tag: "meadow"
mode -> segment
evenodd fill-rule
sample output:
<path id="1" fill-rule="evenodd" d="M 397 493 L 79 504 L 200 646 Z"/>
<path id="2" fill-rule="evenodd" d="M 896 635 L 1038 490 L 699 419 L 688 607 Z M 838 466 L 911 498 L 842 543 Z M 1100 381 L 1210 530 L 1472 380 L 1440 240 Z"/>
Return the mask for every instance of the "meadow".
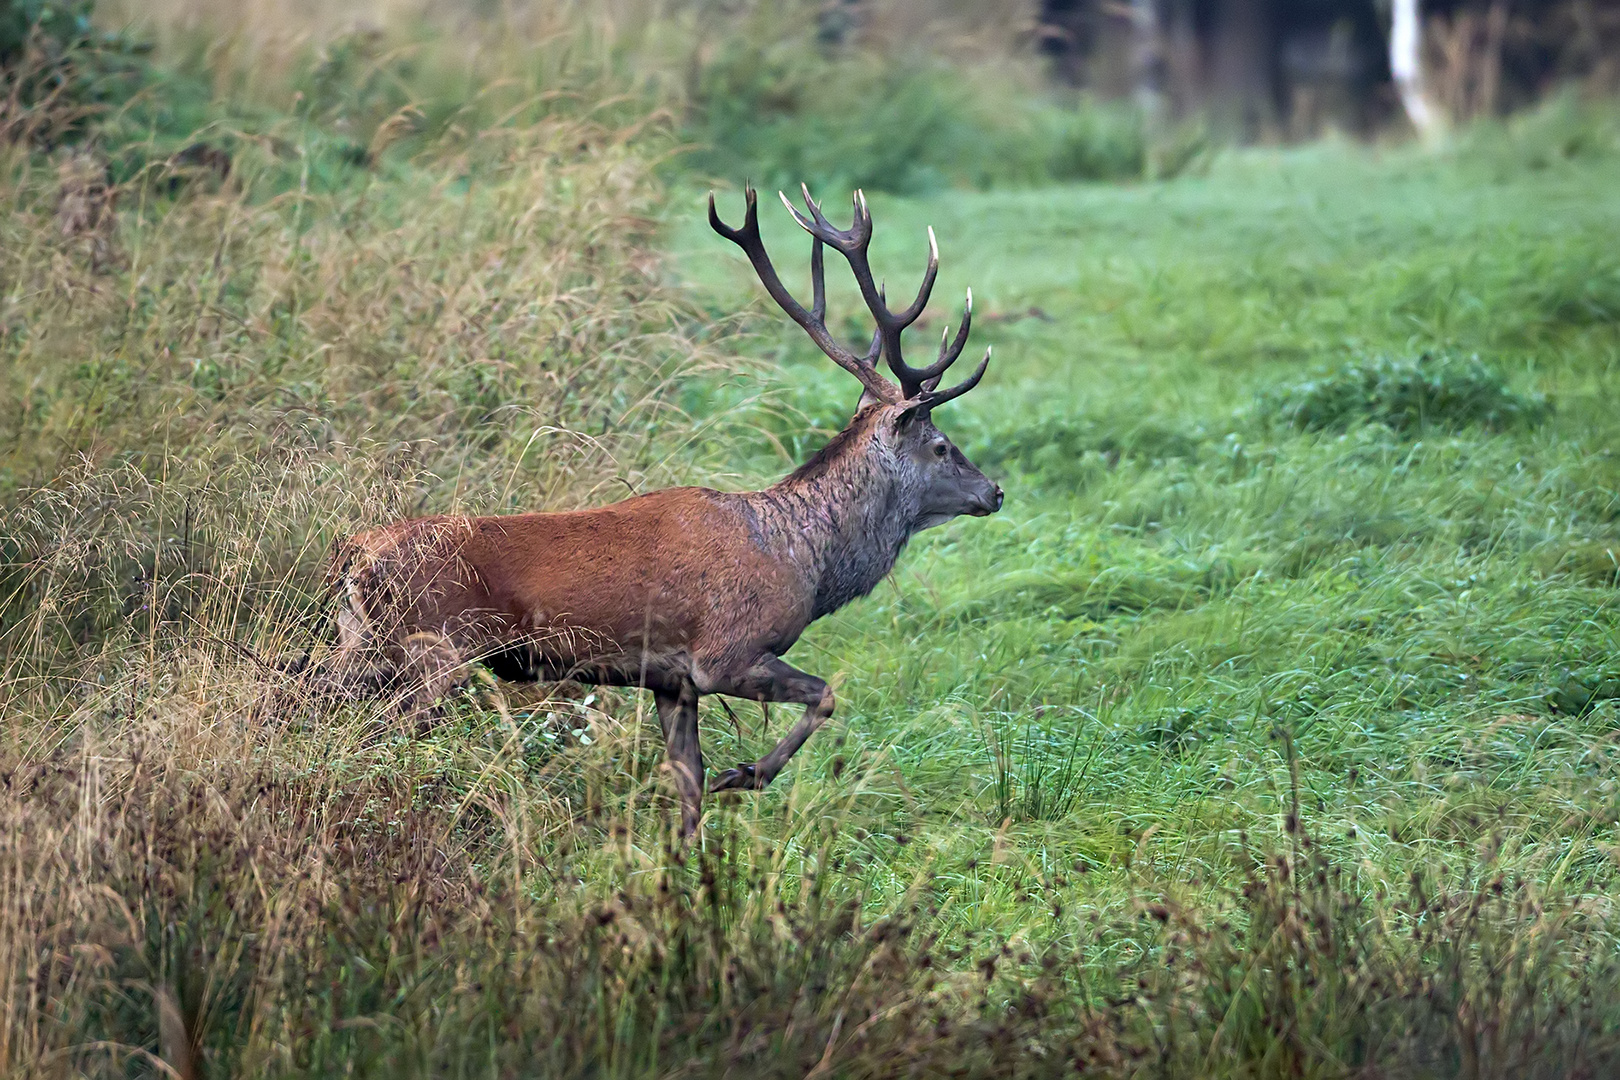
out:
<path id="1" fill-rule="evenodd" d="M 285 76 L 310 106 L 281 113 L 170 44 L 169 91 L 115 112 L 110 204 L 98 164 L 25 138 L 5 144 L 0 273 L 0 1069 L 19 1076 L 1604 1076 L 1620 1061 L 1620 915 L 1612 903 L 1620 828 L 1620 460 L 1620 126 L 1606 109 L 1565 100 L 1434 148 L 1340 144 L 1201 152 L 1171 179 L 1066 184 L 1049 175 L 894 178 L 872 198 L 877 270 L 902 293 L 922 267 L 926 224 L 942 245 L 930 338 L 973 287 L 976 343 L 996 347 L 986 382 L 935 419 L 1008 493 L 1004 511 L 922 534 L 877 592 L 813 626 L 788 659 L 836 685 L 840 710 L 767 792 L 710 799 L 701 837 L 680 844 L 651 704 L 632 692 L 477 681 L 425 737 L 401 730 L 385 701 L 324 699 L 261 661 L 321 641 L 321 559 L 342 533 L 402 513 L 592 506 L 672 482 L 738 489 L 774 481 L 844 424 L 857 389 L 763 298 L 746 264 L 703 220 L 709 185 L 734 219 L 742 198 L 724 148 L 685 162 L 681 126 L 560 45 L 450 110 L 394 100 L 406 76 L 454 82 L 429 63 L 387 80 L 324 55 Z M 754 757 L 774 736 L 757 706 L 708 701 L 702 731 L 711 769 Z M 765 235 L 790 287 L 804 288 L 808 244 L 767 200 Z M 833 272 L 831 309 L 850 340 L 867 325 L 850 282 Z M 822 170 L 816 193 L 840 211 L 853 174 Z M 183 147 L 229 135 L 229 175 Z M 36 129 L 79 123 L 47 102 L 22 113 Z"/>

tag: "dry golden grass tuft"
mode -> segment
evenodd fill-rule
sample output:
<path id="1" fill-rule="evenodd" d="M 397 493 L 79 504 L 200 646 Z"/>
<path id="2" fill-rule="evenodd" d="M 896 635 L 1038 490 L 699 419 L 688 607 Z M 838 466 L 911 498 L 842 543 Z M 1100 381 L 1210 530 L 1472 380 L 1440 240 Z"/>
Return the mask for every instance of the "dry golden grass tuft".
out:
<path id="1" fill-rule="evenodd" d="M 565 769 L 575 805 L 546 786 L 563 761 L 528 768 L 513 716 L 486 749 L 414 748 L 394 733 L 386 702 L 319 700 L 262 667 L 237 642 L 271 655 L 319 637 L 319 566 L 332 539 L 359 525 L 422 510 L 544 508 L 598 500 L 669 478 L 668 452 L 693 426 L 674 398 L 696 375 L 731 370 L 724 331 L 662 282 L 652 219 L 659 200 L 648 117 L 626 127 L 534 109 L 476 131 L 451 130 L 391 174 L 320 195 L 305 189 L 256 198 L 253 172 L 285 147 L 240 148 L 227 183 L 176 185 L 154 172 L 114 187 L 91 152 L 46 160 L 13 143 L 0 174 L 7 214 L 0 226 L 0 655 L 0 999 L 0 1070 L 45 1076 L 138 1070 L 191 1077 L 239 1061 L 295 1072 L 302 1047 L 285 1004 L 303 971 L 327 971 L 336 909 L 367 925 L 375 904 L 399 902 L 469 934 L 488 918 L 491 873 L 521 894 L 536 837 L 572 827 L 604 766 Z M 615 727 L 599 710 L 592 731 Z"/>

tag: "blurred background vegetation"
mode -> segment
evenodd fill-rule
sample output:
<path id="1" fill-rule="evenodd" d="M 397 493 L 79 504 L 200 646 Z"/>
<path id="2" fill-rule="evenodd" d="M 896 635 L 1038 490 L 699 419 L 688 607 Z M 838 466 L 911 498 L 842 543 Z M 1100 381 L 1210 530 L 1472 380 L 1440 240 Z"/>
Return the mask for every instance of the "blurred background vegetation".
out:
<path id="1" fill-rule="evenodd" d="M 919 193 L 946 187 L 1174 176 L 1225 143 L 1304 141 L 1334 133 L 1366 139 L 1398 135 L 1407 124 L 1390 73 L 1388 4 L 1372 0 L 1135 0 L 1037 0 L 996 6 L 953 0 L 619 0 L 603 4 L 539 3 L 243 5 L 7 0 L 0 8 L 0 61 L 12 75 L 11 125 L 23 105 L 51 92 L 97 110 L 96 137 L 120 181 L 184 148 L 200 133 L 228 154 L 257 145 L 309 151 L 279 182 L 330 184 L 341 171 L 403 160 L 453 127 L 471 131 L 522 100 L 531 109 L 608 108 L 627 116 L 658 114 L 681 147 L 678 168 L 703 175 Z M 1421 5 L 1422 48 L 1433 105 L 1456 124 L 1522 111 L 1560 93 L 1599 97 L 1620 87 L 1620 9 L 1608 0 L 1449 0 Z"/>

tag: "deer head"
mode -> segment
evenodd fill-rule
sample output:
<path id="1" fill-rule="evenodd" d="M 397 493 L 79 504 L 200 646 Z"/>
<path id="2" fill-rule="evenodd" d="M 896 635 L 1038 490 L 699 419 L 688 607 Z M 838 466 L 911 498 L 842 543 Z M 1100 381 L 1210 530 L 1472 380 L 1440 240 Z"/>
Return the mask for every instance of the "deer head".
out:
<path id="1" fill-rule="evenodd" d="M 858 421 L 873 409 L 874 436 L 892 454 L 893 466 L 916 496 L 911 532 L 928 528 L 960 515 L 983 516 L 1000 510 L 1004 493 L 966 458 L 932 422 L 932 410 L 976 387 L 989 365 L 990 349 L 967 379 L 945 390 L 938 389 L 942 377 L 964 350 L 971 328 L 972 292 L 968 290 L 962 322 L 954 338 L 943 333 L 937 358 L 925 367 L 913 368 L 902 357 L 902 333 L 924 313 L 938 272 L 938 247 L 931 227 L 928 231 L 929 255 L 922 283 L 914 302 L 898 314 L 888 309 L 884 288 L 874 280 L 867 255 L 874 225 L 862 191 L 853 192 L 854 219 L 849 230 L 834 227 L 805 187 L 801 186 L 808 217 L 780 195 L 792 218 L 813 237 L 811 256 L 812 304 L 808 311 L 784 287 L 765 250 L 759 230 L 756 191 L 748 186 L 743 227 L 733 229 L 720 221 L 712 192 L 709 199 L 709 221 L 714 230 L 743 249 L 770 296 L 836 364 L 856 377 L 863 389 L 855 414 Z M 869 349 L 861 356 L 846 348 L 827 330 L 823 246 L 831 246 L 846 258 L 876 325 Z M 876 366 L 881 356 L 895 379 L 884 376 Z"/>

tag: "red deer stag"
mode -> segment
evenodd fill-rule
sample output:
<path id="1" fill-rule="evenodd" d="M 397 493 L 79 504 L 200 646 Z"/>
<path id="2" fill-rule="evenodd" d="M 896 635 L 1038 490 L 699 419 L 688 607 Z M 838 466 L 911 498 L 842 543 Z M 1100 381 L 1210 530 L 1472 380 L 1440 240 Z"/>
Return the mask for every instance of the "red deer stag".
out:
<path id="1" fill-rule="evenodd" d="M 827 682 L 780 659 L 811 622 L 870 592 L 887 575 L 912 534 L 962 515 L 990 515 L 1002 506 L 1003 494 L 932 424 L 931 411 L 975 387 L 987 368 L 990 352 L 968 379 L 944 391 L 937 384 L 968 341 L 972 293 L 959 330 L 930 365 L 914 369 L 902 359 L 901 334 L 923 312 L 937 274 L 938 256 L 931 229 L 928 264 L 916 300 L 902 312 L 891 312 L 867 262 L 873 223 L 862 193 L 854 194 L 854 222 L 848 231 L 831 226 L 805 189 L 808 218 L 782 197 L 798 224 L 811 234 L 812 303 L 808 311 L 783 287 L 760 238 L 755 191 L 749 188 L 743 227 L 728 228 L 709 201 L 710 225 L 744 251 L 768 293 L 832 360 L 858 379 L 864 389 L 850 424 L 798 470 L 767 490 L 734 494 L 696 487 L 661 490 L 595 510 L 479 517 L 433 517 L 404 521 L 353 536 L 338 546 L 332 575 L 344 598 L 338 619 L 338 657 L 379 648 L 415 688 L 409 708 L 424 710 L 465 677 L 468 662 L 480 661 L 501 678 L 642 686 L 654 693 L 687 835 L 698 826 L 705 776 L 698 731 L 698 700 L 704 693 L 806 705 L 805 713 L 768 754 L 715 776 L 708 791 L 764 788 L 835 709 Z M 836 341 L 825 322 L 824 244 L 846 257 L 877 325 L 868 353 L 859 356 Z M 876 370 L 881 354 L 897 383 Z"/>

